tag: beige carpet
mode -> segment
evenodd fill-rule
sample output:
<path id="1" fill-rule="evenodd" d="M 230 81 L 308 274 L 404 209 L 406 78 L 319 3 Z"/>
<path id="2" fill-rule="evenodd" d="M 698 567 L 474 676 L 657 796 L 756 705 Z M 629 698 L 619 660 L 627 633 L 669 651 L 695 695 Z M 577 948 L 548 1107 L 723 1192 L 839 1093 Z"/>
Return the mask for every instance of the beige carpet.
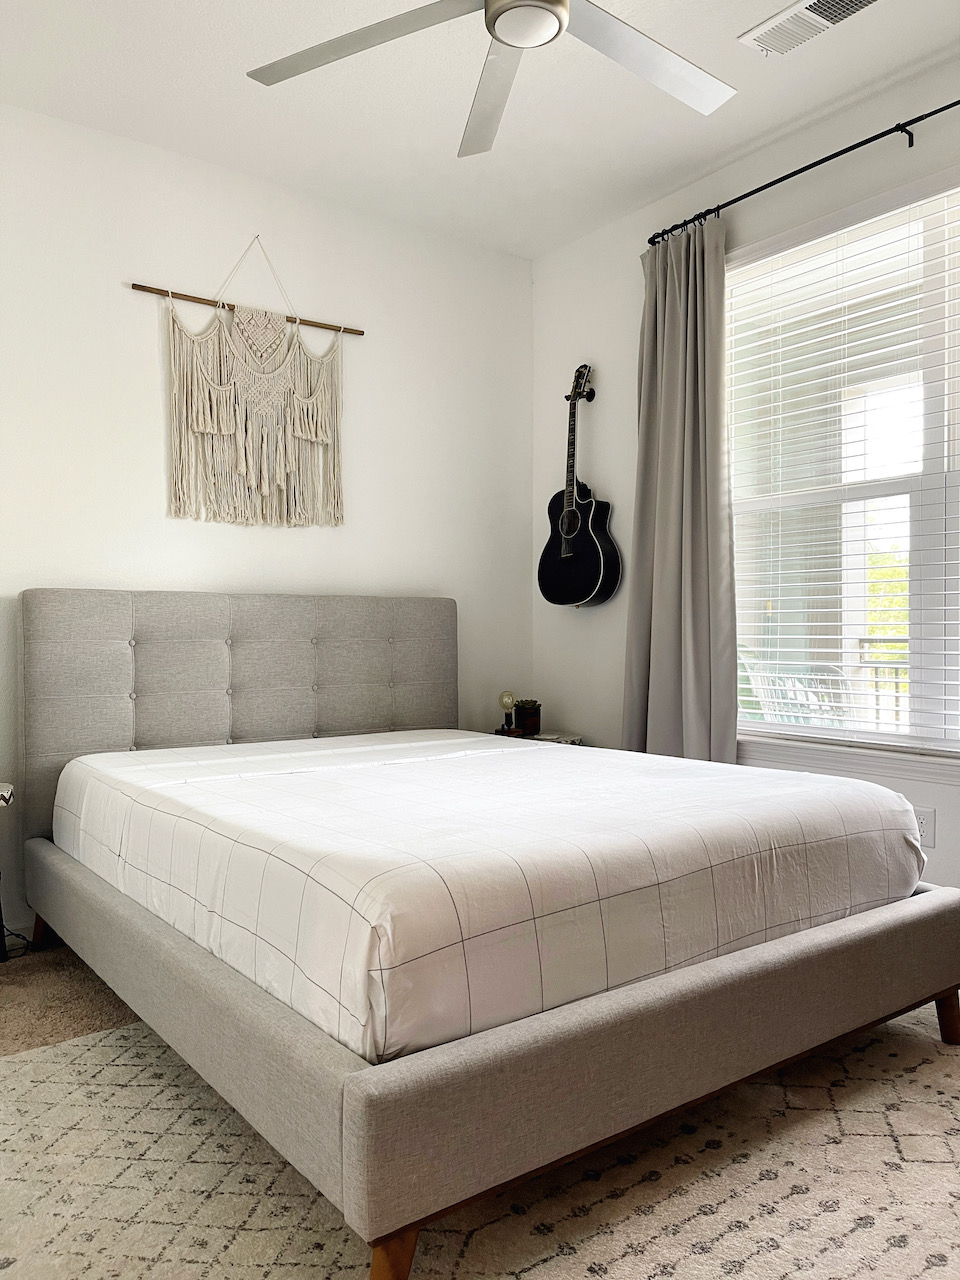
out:
<path id="1" fill-rule="evenodd" d="M 0 1056 L 16 1053 L 38 1046 L 56 1044 L 71 1038 L 128 1024 L 136 1020 L 136 1015 L 67 947 L 61 944 L 45 951 L 31 952 L 0 965 Z"/>
<path id="2" fill-rule="evenodd" d="M 587 1280 L 601 1276 L 614 1280 L 789 1280 L 956 1280 L 960 1275 L 960 1050 L 940 1045 L 929 1009 L 772 1075 L 730 1089 L 720 1098 L 512 1191 L 483 1201 L 424 1230 L 414 1270 L 416 1280 Z M 0 1059 L 0 1272 L 11 1280 L 335 1280 L 364 1277 L 368 1254 L 337 1213 L 142 1023 Z"/>

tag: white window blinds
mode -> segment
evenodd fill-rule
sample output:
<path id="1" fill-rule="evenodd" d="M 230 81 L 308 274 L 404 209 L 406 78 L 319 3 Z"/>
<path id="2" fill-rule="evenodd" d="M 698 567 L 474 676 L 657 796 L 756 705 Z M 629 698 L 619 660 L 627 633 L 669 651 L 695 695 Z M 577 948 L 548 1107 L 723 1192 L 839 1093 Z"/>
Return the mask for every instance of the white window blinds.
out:
<path id="1" fill-rule="evenodd" d="M 959 189 L 757 263 L 727 272 L 728 388 L 734 500 L 741 729 L 960 751 L 960 211 Z"/>

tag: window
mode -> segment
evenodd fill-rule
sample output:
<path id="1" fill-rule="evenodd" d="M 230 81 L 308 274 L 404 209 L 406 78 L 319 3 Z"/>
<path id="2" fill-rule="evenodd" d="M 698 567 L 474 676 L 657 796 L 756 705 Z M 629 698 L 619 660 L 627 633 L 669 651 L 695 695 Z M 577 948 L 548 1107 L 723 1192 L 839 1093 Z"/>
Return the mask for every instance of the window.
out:
<path id="1" fill-rule="evenodd" d="M 727 273 L 728 398 L 734 503 L 741 729 L 960 751 L 960 195 L 960 189 Z"/>

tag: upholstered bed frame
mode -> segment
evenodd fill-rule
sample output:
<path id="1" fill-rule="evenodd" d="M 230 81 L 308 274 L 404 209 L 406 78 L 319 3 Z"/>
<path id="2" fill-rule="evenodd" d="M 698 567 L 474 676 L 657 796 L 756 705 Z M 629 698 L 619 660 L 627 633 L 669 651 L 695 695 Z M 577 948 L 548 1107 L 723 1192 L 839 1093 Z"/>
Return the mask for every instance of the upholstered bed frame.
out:
<path id="1" fill-rule="evenodd" d="M 452 600 L 35 589 L 21 598 L 22 670 L 21 788 L 27 894 L 31 906 L 113 989 L 342 1212 L 348 1224 L 373 1245 L 374 1280 L 406 1280 L 421 1223 L 499 1185 L 565 1159 L 771 1065 L 936 998 L 944 1040 L 960 1043 L 960 891 L 924 886 L 910 899 L 584 1000 L 374 1067 L 60 851 L 49 838 L 56 777 L 68 759 L 87 752 L 457 725 L 457 613 Z"/>

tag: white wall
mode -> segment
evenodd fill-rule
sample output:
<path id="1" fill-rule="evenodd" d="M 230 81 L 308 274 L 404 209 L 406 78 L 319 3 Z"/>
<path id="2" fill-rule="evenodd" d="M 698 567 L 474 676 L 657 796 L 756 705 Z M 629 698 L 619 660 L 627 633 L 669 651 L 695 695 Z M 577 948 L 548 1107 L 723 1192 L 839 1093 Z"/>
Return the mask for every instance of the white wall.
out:
<path id="1" fill-rule="evenodd" d="M 613 502 L 612 531 L 628 554 L 635 484 L 637 354 L 643 291 L 640 259 L 651 233 L 841 147 L 956 97 L 956 66 L 949 64 L 931 69 L 827 120 L 811 125 L 648 208 L 642 209 L 534 263 L 534 352 L 533 537 L 534 565 L 547 535 L 546 503 L 563 482 L 567 393 L 575 366 L 584 361 L 594 363 L 597 399 L 580 408 L 578 473 L 599 496 Z M 805 226 L 811 235 L 827 233 L 837 212 L 855 206 L 864 218 L 906 201 L 891 192 L 928 181 L 933 190 L 960 184 L 960 131 L 957 111 L 916 126 L 916 145 L 910 150 L 900 136 L 875 145 L 729 210 L 727 244 L 732 251 L 769 242 Z M 534 591 L 533 658 L 536 695 L 544 702 L 544 728 L 580 733 L 597 745 L 620 746 L 626 611 L 631 563 L 626 554 L 626 585 L 608 605 L 577 611 L 550 606 Z M 917 804 L 934 804 L 958 820 L 940 823 L 934 868 L 942 880 L 960 885 L 960 789 L 954 793 L 940 771 L 937 782 L 925 785 L 886 758 L 871 763 L 870 778 L 884 777 Z M 868 776 L 854 752 L 846 752 L 849 774 Z M 813 769 L 808 753 L 792 767 Z M 789 767 L 780 752 L 775 767 Z"/>
<path id="2" fill-rule="evenodd" d="M 356 216 L 262 182 L 150 147 L 16 110 L 2 113 L 0 254 L 0 779 L 15 775 L 15 597 L 22 588 L 44 585 L 256 591 L 439 594 L 455 596 L 460 606 L 461 724 L 491 730 L 498 721 L 497 694 L 504 687 L 528 688 L 530 672 L 530 263 L 394 224 Z M 165 513 L 165 435 L 158 300 L 122 287 L 131 279 L 210 296 L 254 233 L 259 233 L 302 314 L 366 329 L 366 337 L 344 339 L 343 462 L 346 522 L 340 529 L 254 529 L 172 520 Z M 0 814 L 4 905 L 9 924 L 25 922 L 11 814 Z M 251 257 L 228 295 L 256 305 L 282 304 L 264 264 Z M 207 323 L 210 310 L 191 308 L 190 323 Z M 325 345 L 321 331 L 306 331 L 306 340 Z"/>

